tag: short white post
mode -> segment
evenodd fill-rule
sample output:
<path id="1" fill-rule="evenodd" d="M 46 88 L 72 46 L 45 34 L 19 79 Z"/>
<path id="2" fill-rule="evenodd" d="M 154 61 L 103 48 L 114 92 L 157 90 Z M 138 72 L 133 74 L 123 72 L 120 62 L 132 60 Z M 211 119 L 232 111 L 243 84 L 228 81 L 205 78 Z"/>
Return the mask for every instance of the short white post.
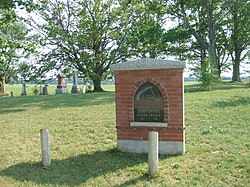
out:
<path id="1" fill-rule="evenodd" d="M 82 87 L 82 93 L 86 93 L 86 86 L 84 84 Z"/>
<path id="2" fill-rule="evenodd" d="M 42 158 L 42 163 L 43 167 L 49 167 L 51 164 L 50 146 L 50 141 L 48 129 L 41 129 L 40 132 L 41 138 L 41 142 Z"/>
<path id="3" fill-rule="evenodd" d="M 152 178 L 153 177 L 158 173 L 158 132 L 152 131 L 148 133 L 148 166 L 149 174 Z"/>

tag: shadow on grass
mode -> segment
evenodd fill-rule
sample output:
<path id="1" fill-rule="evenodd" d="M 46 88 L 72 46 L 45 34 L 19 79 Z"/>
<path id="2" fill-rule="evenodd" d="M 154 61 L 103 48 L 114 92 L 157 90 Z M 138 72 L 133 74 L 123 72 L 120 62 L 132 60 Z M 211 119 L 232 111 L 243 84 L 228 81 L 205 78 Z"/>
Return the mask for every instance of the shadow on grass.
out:
<path id="1" fill-rule="evenodd" d="M 234 100 L 222 101 L 220 101 L 216 102 L 215 106 L 218 107 L 222 108 L 229 107 L 234 107 L 239 106 L 250 105 L 250 97 L 235 97 Z"/>
<path id="2" fill-rule="evenodd" d="M 25 110 L 25 107 L 29 107 L 36 106 L 41 108 L 42 109 L 60 108 L 69 107 L 79 107 L 84 106 L 99 105 L 108 104 L 113 102 L 114 104 L 114 92 L 104 92 L 100 93 L 96 93 L 76 94 L 62 94 L 52 95 L 32 96 L 28 96 L 8 97 L 4 97 L 0 98 L 0 113 L 11 112 L 20 112 Z M 21 109 L 17 109 L 17 107 L 19 108 Z"/>
<path id="3" fill-rule="evenodd" d="M 9 113 L 22 112 L 26 110 L 23 109 L 0 109 L 0 115 L 5 113 Z"/>
<path id="4" fill-rule="evenodd" d="M 137 178 L 130 180 L 127 181 L 122 184 L 116 185 L 114 186 L 117 187 L 125 187 L 129 186 L 133 185 L 131 186 L 135 185 L 140 181 L 147 181 L 149 178 L 148 174 L 145 174 Z"/>
<path id="5" fill-rule="evenodd" d="M 26 182 L 30 181 L 35 183 L 39 185 L 46 184 L 50 184 L 54 186 L 58 185 L 77 186 L 84 183 L 90 179 L 91 179 L 108 174 L 111 172 L 116 172 L 121 169 L 134 166 L 147 161 L 147 156 L 144 154 L 129 154 L 120 152 L 115 149 L 104 151 L 99 151 L 92 154 L 86 154 L 68 158 L 64 160 L 52 160 L 51 168 L 50 166 L 49 169 L 44 169 L 41 167 L 41 163 L 21 163 L 10 167 L 0 172 L 0 176 L 7 176 L 12 178 L 21 182 Z M 127 182 L 133 184 L 135 181 L 129 181 Z M 125 184 L 120 186 L 127 185 Z"/>
<path id="6" fill-rule="evenodd" d="M 249 88 L 249 85 L 244 83 L 238 82 L 240 83 L 228 82 L 224 82 L 220 84 L 213 88 L 212 90 L 227 90 L 240 89 L 244 89 Z M 209 90 L 202 87 L 201 84 L 196 84 L 194 85 L 186 85 L 185 88 L 184 92 L 186 93 L 190 93 L 199 92 L 209 91 Z"/>

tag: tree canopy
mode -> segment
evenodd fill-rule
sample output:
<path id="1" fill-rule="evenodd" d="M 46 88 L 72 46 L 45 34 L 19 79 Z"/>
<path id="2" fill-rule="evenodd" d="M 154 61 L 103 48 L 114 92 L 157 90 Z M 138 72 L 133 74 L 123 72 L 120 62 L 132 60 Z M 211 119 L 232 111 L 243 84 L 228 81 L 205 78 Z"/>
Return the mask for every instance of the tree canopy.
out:
<path id="1" fill-rule="evenodd" d="M 0 12 L 0 94 L 4 94 L 5 90 L 4 87 L 5 81 L 12 77 L 16 77 L 18 73 L 24 69 L 19 67 L 24 67 L 25 61 L 21 62 L 22 58 L 28 58 L 29 54 L 35 52 L 35 47 L 34 40 L 30 41 L 32 37 L 28 35 L 28 29 L 27 27 L 16 14 L 13 8 L 17 6 L 25 6 L 28 10 L 30 1 L 20 2 L 22 1 L 15 1 L 5 2 L 1 1 Z M 18 5 L 14 4 L 18 2 Z"/>
<path id="2" fill-rule="evenodd" d="M 250 16 L 248 12 L 250 4 L 247 0 L 229 0 L 225 1 L 215 0 L 192 0 L 188 1 L 180 0 L 130 0 L 126 1 L 114 0 L 38 0 L 34 2 L 30 0 L 0 0 L 0 29 L 2 33 L 0 37 L 0 44 L 1 68 L 8 66 L 9 70 L 5 69 L 5 74 L 10 71 L 11 67 L 17 67 L 14 61 L 20 59 L 20 51 L 34 51 L 34 47 L 40 48 L 40 53 L 36 54 L 37 61 L 34 65 L 36 77 L 42 77 L 49 72 L 62 72 L 70 75 L 73 71 L 77 70 L 81 76 L 92 80 L 94 84 L 94 91 L 102 91 L 101 82 L 109 72 L 109 68 L 111 64 L 130 59 L 150 57 L 155 58 L 165 58 L 169 56 L 183 60 L 187 60 L 201 77 L 210 72 L 219 78 L 222 72 L 233 66 L 232 81 L 240 81 L 240 65 L 246 57 L 249 51 L 250 29 Z M 16 22 L 16 15 L 13 10 L 19 8 L 32 13 L 30 17 Z M 28 28 L 33 28 L 33 32 L 37 33 L 36 37 L 31 37 L 27 41 L 28 30 L 23 24 L 29 24 Z M 27 64 L 20 64 L 21 69 L 27 69 Z M 175 22 L 174 26 L 168 26 L 170 20 Z M 7 59 L 12 59 L 11 63 L 7 63 Z M 6 57 L 8 50 L 9 58 Z M 201 74 L 200 70 L 205 71 Z"/>
<path id="3" fill-rule="evenodd" d="M 40 73 L 56 68 L 65 73 L 69 73 L 76 69 L 86 78 L 93 80 L 94 86 L 94 91 L 102 91 L 101 85 L 101 81 L 109 69 L 110 65 L 114 63 L 118 63 L 122 60 L 140 56 L 145 57 L 147 54 L 152 57 L 156 57 L 166 49 L 160 39 L 164 33 L 162 27 L 162 18 L 163 12 L 159 15 L 158 9 L 154 9 L 157 4 L 147 3 L 147 1 L 139 3 L 137 1 L 126 3 L 113 0 L 103 1 L 97 0 L 73 1 L 48 0 L 39 2 L 40 8 L 36 13 L 42 17 L 44 22 L 40 25 L 33 21 L 33 25 L 42 34 L 44 45 L 52 47 L 48 53 L 44 54 L 42 60 L 43 64 Z"/>

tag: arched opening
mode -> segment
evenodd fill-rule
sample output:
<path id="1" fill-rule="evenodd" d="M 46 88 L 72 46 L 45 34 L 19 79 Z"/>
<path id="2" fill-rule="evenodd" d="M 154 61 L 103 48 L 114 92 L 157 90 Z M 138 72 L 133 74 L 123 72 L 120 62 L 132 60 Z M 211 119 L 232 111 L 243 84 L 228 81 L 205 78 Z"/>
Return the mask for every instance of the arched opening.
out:
<path id="1" fill-rule="evenodd" d="M 154 84 L 147 82 L 146 82 L 139 87 L 135 95 L 134 100 L 134 121 L 137 122 L 164 122 L 164 100 L 160 91 Z"/>

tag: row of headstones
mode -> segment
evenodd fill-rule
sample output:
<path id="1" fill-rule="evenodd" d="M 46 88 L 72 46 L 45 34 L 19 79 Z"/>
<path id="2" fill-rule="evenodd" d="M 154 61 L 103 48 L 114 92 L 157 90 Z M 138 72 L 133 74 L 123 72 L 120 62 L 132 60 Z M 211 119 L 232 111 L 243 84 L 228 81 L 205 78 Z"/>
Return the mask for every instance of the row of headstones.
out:
<path id="1" fill-rule="evenodd" d="M 46 85 L 43 87 L 40 83 L 40 90 L 39 94 L 42 95 L 48 95 L 48 85 Z M 26 96 L 27 95 L 26 88 L 26 84 L 24 83 L 22 83 L 22 90 L 21 94 L 22 96 Z M 13 96 L 13 92 L 11 92 L 11 96 Z"/>
<path id="2" fill-rule="evenodd" d="M 57 79 L 58 77 L 58 83 L 56 91 L 56 94 L 61 94 L 68 93 L 67 89 L 67 85 L 65 80 L 66 76 L 65 75 L 61 73 L 62 74 L 58 74 Z M 76 73 L 73 76 L 73 83 L 71 91 L 71 93 L 78 93 L 78 82 L 77 84 L 78 77 Z M 84 86 L 83 84 L 82 93 L 85 93 L 86 92 L 85 88 L 85 84 Z"/>
<path id="3" fill-rule="evenodd" d="M 57 79 L 58 77 L 58 82 L 56 92 L 56 94 L 61 94 L 68 93 L 66 81 L 65 80 L 66 76 L 63 74 L 58 74 Z M 78 89 L 77 78 L 78 80 L 77 74 L 74 74 L 73 79 L 73 83 L 71 93 L 78 93 Z M 42 95 L 48 95 L 48 85 L 42 86 L 40 83 L 40 90 L 39 94 Z M 24 82 L 22 85 L 22 90 L 21 95 L 25 96 L 26 94 L 27 96 L 26 87 L 25 83 Z M 85 84 L 84 86 L 83 84 L 82 93 L 84 93 L 86 92 L 85 88 Z"/>

